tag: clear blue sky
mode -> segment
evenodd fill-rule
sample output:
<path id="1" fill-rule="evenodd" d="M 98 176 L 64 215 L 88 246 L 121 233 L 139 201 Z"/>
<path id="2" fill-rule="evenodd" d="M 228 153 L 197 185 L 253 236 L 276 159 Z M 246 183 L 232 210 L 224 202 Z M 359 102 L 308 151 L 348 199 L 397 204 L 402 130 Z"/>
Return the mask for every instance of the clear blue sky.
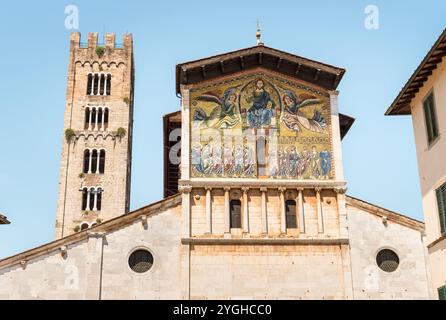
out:
<path id="1" fill-rule="evenodd" d="M 85 41 L 88 31 L 124 33 L 133 32 L 136 70 L 133 161 L 131 208 L 135 209 L 162 198 L 162 115 L 179 109 L 179 101 L 175 94 L 175 78 L 174 67 L 178 63 L 255 45 L 255 29 L 257 16 L 262 20 L 264 41 L 268 46 L 345 68 L 347 72 L 340 86 L 340 111 L 356 118 L 356 122 L 343 142 L 344 169 L 348 180 L 348 194 L 422 220 L 421 201 L 411 117 L 385 117 L 384 112 L 444 28 L 446 19 L 446 1 L 372 1 L 321 1 L 194 1 L 50 1 L 42 2 L 16 0 L 3 3 L 0 13 L 0 60 L 2 64 L 0 76 L 0 113 L 1 127 L 0 150 L 0 210 L 12 221 L 11 225 L 0 227 L 0 258 L 26 250 L 54 239 L 54 230 L 63 124 L 70 30 L 65 29 L 65 6 L 71 4 L 79 6 L 80 30 Z M 364 27 L 365 7 L 370 4 L 377 5 L 380 11 L 380 29 L 368 30 Z"/>

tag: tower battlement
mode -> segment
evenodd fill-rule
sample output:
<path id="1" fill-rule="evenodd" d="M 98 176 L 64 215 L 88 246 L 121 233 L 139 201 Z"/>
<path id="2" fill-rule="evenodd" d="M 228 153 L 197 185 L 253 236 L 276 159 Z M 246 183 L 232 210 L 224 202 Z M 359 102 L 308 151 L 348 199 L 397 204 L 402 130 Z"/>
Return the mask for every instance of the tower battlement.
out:
<path id="1" fill-rule="evenodd" d="M 131 33 L 126 33 L 122 35 L 121 39 L 122 43 L 116 42 L 116 37 L 115 33 L 105 33 L 104 37 L 103 42 L 99 42 L 97 32 L 89 32 L 87 42 L 81 42 L 81 32 L 72 32 L 70 38 L 70 44 L 71 49 L 91 49 L 96 50 L 97 47 L 102 47 L 106 49 L 132 50 L 133 44 L 133 37 Z"/>

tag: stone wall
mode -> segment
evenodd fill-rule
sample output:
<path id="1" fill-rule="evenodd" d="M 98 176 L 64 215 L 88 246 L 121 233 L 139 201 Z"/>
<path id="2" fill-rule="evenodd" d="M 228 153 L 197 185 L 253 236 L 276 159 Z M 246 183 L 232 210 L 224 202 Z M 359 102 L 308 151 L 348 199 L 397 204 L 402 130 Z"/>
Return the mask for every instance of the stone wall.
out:
<path id="1" fill-rule="evenodd" d="M 391 221 L 383 222 L 382 218 L 362 209 L 349 205 L 347 207 L 353 283 L 355 299 L 428 299 L 430 295 L 428 282 L 426 253 L 421 232 Z M 381 249 L 390 249 L 398 255 L 400 262 L 398 268 L 393 272 L 386 272 L 377 267 L 376 256 Z"/>

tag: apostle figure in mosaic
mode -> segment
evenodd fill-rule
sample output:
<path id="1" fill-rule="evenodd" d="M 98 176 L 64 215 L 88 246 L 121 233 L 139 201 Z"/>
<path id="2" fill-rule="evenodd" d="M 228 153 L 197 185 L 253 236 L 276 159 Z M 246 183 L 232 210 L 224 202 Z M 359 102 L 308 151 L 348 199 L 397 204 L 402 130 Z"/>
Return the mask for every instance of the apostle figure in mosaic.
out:
<path id="1" fill-rule="evenodd" d="M 330 174 L 331 168 L 331 159 L 330 154 L 325 148 L 324 150 L 320 152 L 319 157 L 320 155 L 321 174 L 323 179 L 328 179 Z"/>
<path id="2" fill-rule="evenodd" d="M 244 174 L 246 176 L 254 176 L 255 172 L 255 167 L 256 163 L 255 154 L 254 150 L 250 146 L 246 144 L 244 147 L 244 161 L 245 165 Z"/>
<path id="3" fill-rule="evenodd" d="M 209 174 L 212 172 L 213 162 L 212 163 L 213 148 L 212 144 L 213 140 L 211 137 L 208 142 L 209 143 L 206 143 L 202 149 L 201 159 L 202 163 L 203 171 L 204 174 Z"/>
<path id="4" fill-rule="evenodd" d="M 305 177 L 307 169 L 308 169 L 310 161 L 311 155 L 309 151 L 308 151 L 306 147 L 304 147 L 299 160 L 298 163 L 298 175 L 299 179 L 303 179 Z"/>
<path id="5" fill-rule="evenodd" d="M 270 146 L 268 153 L 268 175 L 271 177 L 275 177 L 279 174 L 278 159 L 278 155 L 276 147 L 272 147 Z"/>
<path id="6" fill-rule="evenodd" d="M 196 107 L 193 119 L 195 123 L 199 123 L 199 126 L 203 128 L 228 129 L 235 127 L 241 120 L 240 116 L 237 112 L 237 93 L 236 88 L 230 88 L 225 91 L 222 97 L 211 94 L 204 94 L 197 98 L 197 100 L 214 102 L 218 105 L 213 109 L 208 116 L 202 108 Z"/>
<path id="7" fill-rule="evenodd" d="M 289 155 L 289 170 L 288 174 L 290 178 L 294 178 L 297 176 L 298 168 L 298 163 L 299 159 L 295 146 L 291 146 L 290 148 Z"/>
<path id="8" fill-rule="evenodd" d="M 321 173 L 320 172 L 320 158 L 318 153 L 316 150 L 316 146 L 313 146 L 310 155 L 310 162 L 311 178 L 314 179 L 319 179 Z"/>
<path id="9" fill-rule="evenodd" d="M 274 111 L 275 103 L 271 98 L 269 93 L 265 90 L 264 85 L 264 81 L 260 78 L 255 81 L 255 88 L 250 96 L 244 100 L 252 105 L 247 111 L 247 118 L 250 128 L 261 128 L 265 126 L 269 126 L 271 124 L 271 120 L 274 115 Z"/>
<path id="10" fill-rule="evenodd" d="M 200 143 L 196 143 L 192 148 L 191 156 L 192 160 L 192 167 L 194 171 L 194 173 L 199 174 L 203 174 L 204 172 L 204 168 L 202 158 L 201 156 L 202 152 L 202 147 Z"/>
<path id="11" fill-rule="evenodd" d="M 315 132 L 325 132 L 326 123 L 319 111 L 315 111 L 312 118 L 310 119 L 299 109 L 320 103 L 320 100 L 315 97 L 311 95 L 306 94 L 302 94 L 297 97 L 294 92 L 286 89 L 282 99 L 283 101 L 284 107 L 281 119 L 285 125 L 288 129 L 297 132 L 302 132 L 302 127 L 308 130 Z"/>
<path id="12" fill-rule="evenodd" d="M 227 176 L 232 176 L 234 173 L 234 161 L 233 150 L 232 146 L 228 145 L 227 144 L 224 148 L 223 157 L 224 155 L 224 162 L 223 160 L 224 168 L 224 174 Z"/>
<path id="13" fill-rule="evenodd" d="M 234 174 L 238 176 L 242 175 L 244 170 L 244 159 L 243 144 L 241 143 L 237 143 L 235 148 L 234 155 L 234 161 L 235 167 Z"/>
<path id="14" fill-rule="evenodd" d="M 278 153 L 279 159 L 279 175 L 282 177 L 286 177 L 288 174 L 288 155 L 286 150 L 282 148 L 280 148 Z"/>
<path id="15" fill-rule="evenodd" d="M 214 141 L 213 145 L 212 162 L 212 168 L 210 172 L 210 174 L 214 175 L 215 176 L 221 175 L 223 172 L 222 153 L 222 149 L 220 141 Z"/>

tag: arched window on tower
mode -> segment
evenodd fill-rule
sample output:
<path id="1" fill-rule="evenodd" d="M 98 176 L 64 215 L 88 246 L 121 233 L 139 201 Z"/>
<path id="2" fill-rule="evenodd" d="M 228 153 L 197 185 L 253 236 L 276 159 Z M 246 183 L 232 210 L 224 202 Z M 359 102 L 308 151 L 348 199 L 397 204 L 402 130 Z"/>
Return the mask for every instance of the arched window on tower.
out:
<path id="1" fill-rule="evenodd" d="M 97 130 L 104 130 L 102 129 L 103 123 L 103 108 L 98 108 L 97 113 L 98 111 L 97 119 L 98 117 L 97 124 Z"/>
<path id="2" fill-rule="evenodd" d="M 88 74 L 87 83 L 87 95 L 91 95 L 92 94 L 92 90 L 93 76 L 92 74 Z"/>
<path id="3" fill-rule="evenodd" d="M 102 188 L 98 188 L 96 192 L 96 209 L 97 211 L 101 211 L 102 201 Z"/>
<path id="4" fill-rule="evenodd" d="M 94 77 L 93 92 L 90 94 L 94 95 L 98 95 L 99 89 L 99 79 L 100 81 L 99 76 L 100 78 L 99 74 L 94 74 Z"/>
<path id="5" fill-rule="evenodd" d="M 110 95 L 111 93 L 111 74 L 107 74 L 106 81 L 106 91 L 105 95 Z"/>
<path id="6" fill-rule="evenodd" d="M 90 109 L 88 106 L 85 110 L 85 117 L 84 126 L 84 130 L 88 130 L 89 129 L 90 121 Z"/>
<path id="7" fill-rule="evenodd" d="M 89 195 L 90 193 L 89 200 L 89 210 L 94 210 L 95 206 L 94 207 L 95 203 L 96 191 L 93 187 L 89 189 Z"/>
<path id="8" fill-rule="evenodd" d="M 100 86 L 99 95 L 104 95 L 105 84 L 106 80 L 106 76 L 104 74 L 100 74 Z"/>
<path id="9" fill-rule="evenodd" d="M 83 188 L 82 191 L 82 203 L 81 210 L 83 211 L 87 210 L 88 194 L 88 190 L 87 188 Z"/>
<path id="10" fill-rule="evenodd" d="M 103 96 L 106 95 L 110 95 L 111 89 L 111 74 L 95 73 L 93 74 L 88 74 L 87 83 L 87 95 L 99 95 Z"/>
<path id="11" fill-rule="evenodd" d="M 81 227 L 81 231 L 85 230 L 89 228 L 89 224 L 85 222 L 83 224 L 82 222 L 80 229 Z"/>
<path id="12" fill-rule="evenodd" d="M 99 173 L 102 174 L 105 172 L 105 150 L 101 149 L 103 150 L 100 150 L 99 161 Z"/>
<path id="13" fill-rule="evenodd" d="M 289 229 L 297 228 L 297 224 L 296 207 L 296 201 L 292 200 L 286 200 L 285 204 L 286 214 L 286 227 Z"/>
<path id="14" fill-rule="evenodd" d="M 87 149 L 84 151 L 83 168 L 83 173 L 89 173 L 90 159 L 90 151 L 91 150 Z"/>
<path id="15" fill-rule="evenodd" d="M 97 173 L 98 165 L 98 152 L 95 148 L 91 153 L 91 173 Z"/>
<path id="16" fill-rule="evenodd" d="M 104 127 L 103 129 L 104 131 L 108 129 L 108 124 L 109 114 L 109 110 L 110 109 L 106 108 L 104 110 Z"/>
<path id="17" fill-rule="evenodd" d="M 96 118 L 97 110 L 96 108 L 92 108 L 91 112 L 91 116 L 90 129 L 92 130 L 96 129 Z"/>
<path id="18" fill-rule="evenodd" d="M 234 199 L 230 201 L 230 228 L 241 228 L 241 201 L 239 200 Z"/>

